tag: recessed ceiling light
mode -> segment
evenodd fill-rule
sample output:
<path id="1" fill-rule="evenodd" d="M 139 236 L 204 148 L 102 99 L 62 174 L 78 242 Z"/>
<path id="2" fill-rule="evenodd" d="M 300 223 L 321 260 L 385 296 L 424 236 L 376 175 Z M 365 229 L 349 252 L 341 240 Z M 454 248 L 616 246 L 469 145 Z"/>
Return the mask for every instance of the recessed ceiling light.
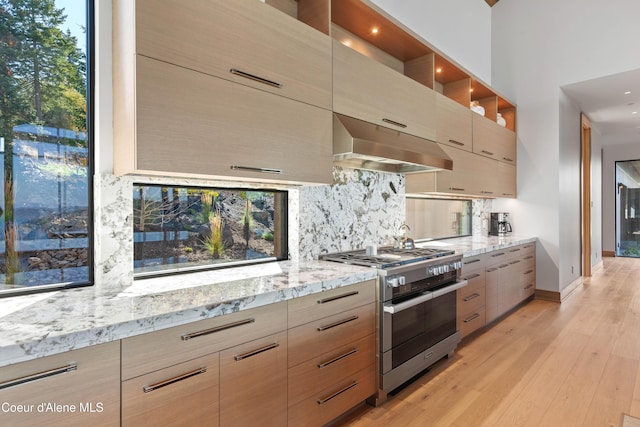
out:
<path id="1" fill-rule="evenodd" d="M 439 68 L 436 68 L 436 73 L 440 73 L 442 72 L 442 68 L 441 67 L 437 67 Z"/>
<path id="2" fill-rule="evenodd" d="M 637 114 L 637 111 L 633 111 L 632 114 Z"/>
<path id="3" fill-rule="evenodd" d="M 473 92 L 474 90 L 475 89 L 471 88 L 470 87 L 469 92 Z"/>
<path id="4" fill-rule="evenodd" d="M 631 94 L 631 91 L 628 91 L 624 92 L 625 95 L 627 95 Z"/>
<path id="5" fill-rule="evenodd" d="M 375 28 L 372 28 L 371 32 L 373 33 L 371 34 L 377 34 L 379 30 L 377 27 L 373 27 Z"/>

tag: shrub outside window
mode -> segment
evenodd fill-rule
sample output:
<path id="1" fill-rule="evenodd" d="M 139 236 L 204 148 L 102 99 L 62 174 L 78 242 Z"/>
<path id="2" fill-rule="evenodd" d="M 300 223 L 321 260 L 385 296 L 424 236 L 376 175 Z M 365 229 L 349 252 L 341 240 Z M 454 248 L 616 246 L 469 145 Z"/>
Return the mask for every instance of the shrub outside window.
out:
<path id="1" fill-rule="evenodd" d="M 0 0 L 0 152 L 3 160 L 0 164 L 0 175 L 4 179 L 0 189 L 0 296 L 66 286 L 89 284 L 92 280 L 90 251 L 91 237 L 91 157 L 88 119 L 90 115 L 88 105 L 89 79 L 87 55 L 88 38 L 88 10 L 92 10 L 91 1 L 69 0 Z"/>
<path id="2" fill-rule="evenodd" d="M 134 273 L 137 277 L 219 267 L 224 267 L 285 259 L 287 258 L 287 192 L 263 190 L 212 188 L 135 184 L 133 189 L 134 209 Z"/>

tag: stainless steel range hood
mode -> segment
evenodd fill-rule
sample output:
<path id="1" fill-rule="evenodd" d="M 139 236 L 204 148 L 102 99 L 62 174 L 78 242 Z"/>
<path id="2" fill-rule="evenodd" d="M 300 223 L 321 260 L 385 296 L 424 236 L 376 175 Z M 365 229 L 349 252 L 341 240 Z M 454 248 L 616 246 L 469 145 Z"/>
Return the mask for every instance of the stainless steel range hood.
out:
<path id="1" fill-rule="evenodd" d="M 398 173 L 410 173 L 430 171 L 445 169 L 452 170 L 454 161 L 433 141 L 425 139 L 343 115 L 334 113 L 333 122 L 333 152 L 334 164 L 346 167 Z"/>

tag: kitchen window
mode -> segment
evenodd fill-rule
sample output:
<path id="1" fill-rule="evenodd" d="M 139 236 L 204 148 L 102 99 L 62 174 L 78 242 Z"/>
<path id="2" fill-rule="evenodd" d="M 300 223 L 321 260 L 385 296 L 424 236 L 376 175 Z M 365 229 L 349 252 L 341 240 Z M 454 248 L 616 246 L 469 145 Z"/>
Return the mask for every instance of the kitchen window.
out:
<path id="1" fill-rule="evenodd" d="M 0 187 L 0 296 L 72 286 L 90 284 L 92 280 L 91 257 L 92 229 L 91 178 L 92 174 L 90 85 L 91 79 L 90 54 L 93 6 L 91 1 L 67 0 L 38 0 L 34 1 L 0 0 L 0 154 L 3 160 L 0 165 L 3 183 Z"/>
<path id="2" fill-rule="evenodd" d="M 283 191 L 134 184 L 133 188 L 134 210 L 134 273 L 136 277 L 241 265 L 286 259 L 288 255 L 287 246 L 287 193 Z"/>
<path id="3" fill-rule="evenodd" d="M 417 198 L 407 197 L 406 202 L 406 223 L 410 228 L 411 237 L 416 240 L 423 239 L 436 239 L 465 236 L 471 235 L 472 219 L 472 202 L 468 200 L 433 199 L 423 198 Z"/>

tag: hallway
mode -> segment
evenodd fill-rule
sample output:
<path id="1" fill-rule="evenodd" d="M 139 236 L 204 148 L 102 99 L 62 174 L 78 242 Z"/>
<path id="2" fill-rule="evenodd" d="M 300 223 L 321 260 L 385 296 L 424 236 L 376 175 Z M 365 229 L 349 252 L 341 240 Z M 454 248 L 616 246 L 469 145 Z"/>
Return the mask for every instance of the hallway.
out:
<path id="1" fill-rule="evenodd" d="M 604 266 L 593 271 L 593 275 L 562 304 L 533 300 L 478 336 L 462 343 L 453 359 L 441 361 L 428 373 L 392 397 L 381 408 L 361 407 L 339 425 L 360 427 L 371 426 L 456 426 L 465 427 L 488 426 L 621 426 L 624 413 L 640 417 L 640 260 L 631 258 L 604 258 Z"/>

